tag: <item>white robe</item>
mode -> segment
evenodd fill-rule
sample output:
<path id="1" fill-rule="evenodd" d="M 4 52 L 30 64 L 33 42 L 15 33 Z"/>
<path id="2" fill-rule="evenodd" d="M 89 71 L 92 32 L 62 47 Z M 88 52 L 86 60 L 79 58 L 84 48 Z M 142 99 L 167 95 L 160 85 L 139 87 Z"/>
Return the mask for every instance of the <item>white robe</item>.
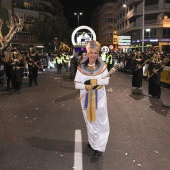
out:
<path id="1" fill-rule="evenodd" d="M 89 142 L 91 146 L 94 150 L 97 150 L 103 152 L 105 151 L 108 140 L 110 129 L 108 117 L 107 102 L 107 100 L 105 86 L 104 86 L 100 89 L 98 89 L 98 105 L 96 111 L 96 120 L 93 122 L 89 122 L 86 117 L 86 111 L 84 108 L 85 101 L 85 97 L 84 96 L 81 100 L 81 105 L 83 114 L 87 129 L 88 139 Z M 86 91 L 84 83 L 86 80 L 93 79 L 97 79 L 98 83 L 98 85 L 108 85 L 109 81 L 109 78 L 101 79 L 108 73 L 107 68 L 104 72 L 98 75 L 94 76 L 88 76 L 83 74 L 78 70 L 77 70 L 75 78 L 75 87 L 76 89 L 80 89 L 80 96 L 82 96 Z"/>

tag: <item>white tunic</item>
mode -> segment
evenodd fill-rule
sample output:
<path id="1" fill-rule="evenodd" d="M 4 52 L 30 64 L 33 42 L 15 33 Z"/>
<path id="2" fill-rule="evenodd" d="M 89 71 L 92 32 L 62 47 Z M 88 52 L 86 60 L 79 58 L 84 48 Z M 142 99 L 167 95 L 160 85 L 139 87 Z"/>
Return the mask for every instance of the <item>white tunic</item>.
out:
<path id="1" fill-rule="evenodd" d="M 86 117 L 86 109 L 84 109 L 85 99 L 85 97 L 84 96 L 81 100 L 81 105 L 84 118 L 87 128 L 88 140 L 91 146 L 94 150 L 97 150 L 103 152 L 105 151 L 108 140 L 110 129 L 108 117 L 107 102 L 107 100 L 105 86 L 104 86 L 100 89 L 98 89 L 98 103 L 96 111 L 96 120 L 93 122 L 89 122 Z M 80 96 L 81 96 L 86 92 L 84 83 L 86 80 L 93 79 L 97 79 L 98 81 L 98 85 L 107 85 L 109 82 L 109 78 L 102 79 L 108 72 L 106 68 L 105 71 L 98 75 L 94 76 L 89 76 L 82 74 L 78 69 L 75 78 L 75 87 L 76 89 L 80 89 Z"/>

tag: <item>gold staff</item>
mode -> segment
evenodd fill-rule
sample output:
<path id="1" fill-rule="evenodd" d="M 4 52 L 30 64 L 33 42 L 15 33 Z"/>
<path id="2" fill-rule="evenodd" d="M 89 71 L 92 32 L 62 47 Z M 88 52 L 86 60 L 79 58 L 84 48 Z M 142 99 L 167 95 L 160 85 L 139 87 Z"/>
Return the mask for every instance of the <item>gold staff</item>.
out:
<path id="1" fill-rule="evenodd" d="M 147 59 L 142 65 L 143 66 L 146 62 L 150 60 L 151 59 Z M 135 71 L 139 70 L 138 69 L 138 67 L 137 67 Z"/>
<path id="2" fill-rule="evenodd" d="M 28 55 L 27 56 L 28 58 L 35 63 L 33 59 Z M 33 64 L 39 69 L 40 69 L 38 65 L 37 64 Z"/>

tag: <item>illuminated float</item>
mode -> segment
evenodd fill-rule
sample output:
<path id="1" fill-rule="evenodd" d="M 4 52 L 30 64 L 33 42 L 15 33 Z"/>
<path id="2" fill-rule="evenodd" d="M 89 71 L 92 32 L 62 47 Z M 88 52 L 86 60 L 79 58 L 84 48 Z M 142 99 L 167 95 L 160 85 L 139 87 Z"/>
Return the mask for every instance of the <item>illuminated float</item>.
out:
<path id="1" fill-rule="evenodd" d="M 85 47 L 88 42 L 88 41 L 92 40 L 96 40 L 96 35 L 93 29 L 87 26 L 80 26 L 76 28 L 73 32 L 71 37 L 72 43 L 74 47 L 73 53 L 75 57 L 81 49 L 81 48 L 85 48 Z"/>

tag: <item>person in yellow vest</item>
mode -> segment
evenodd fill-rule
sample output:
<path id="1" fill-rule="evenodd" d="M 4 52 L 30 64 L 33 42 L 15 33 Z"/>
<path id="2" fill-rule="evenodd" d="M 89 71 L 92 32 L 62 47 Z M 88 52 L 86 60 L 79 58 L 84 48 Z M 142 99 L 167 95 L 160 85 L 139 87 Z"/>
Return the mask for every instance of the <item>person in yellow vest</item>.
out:
<path id="1" fill-rule="evenodd" d="M 57 74 L 61 74 L 62 65 L 63 61 L 61 54 L 59 53 L 56 58 L 57 70 Z"/>
<path id="2" fill-rule="evenodd" d="M 102 62 L 103 60 L 106 64 L 106 53 L 104 51 L 101 55 Z"/>
<path id="3" fill-rule="evenodd" d="M 110 70 L 113 66 L 113 57 L 111 53 L 108 53 L 108 55 L 106 61 L 108 71 L 110 71 Z"/>
<path id="4" fill-rule="evenodd" d="M 64 54 L 66 55 L 63 55 L 64 67 L 66 68 L 66 72 L 70 71 L 69 70 L 69 66 L 68 66 L 70 59 L 68 54 Z"/>

